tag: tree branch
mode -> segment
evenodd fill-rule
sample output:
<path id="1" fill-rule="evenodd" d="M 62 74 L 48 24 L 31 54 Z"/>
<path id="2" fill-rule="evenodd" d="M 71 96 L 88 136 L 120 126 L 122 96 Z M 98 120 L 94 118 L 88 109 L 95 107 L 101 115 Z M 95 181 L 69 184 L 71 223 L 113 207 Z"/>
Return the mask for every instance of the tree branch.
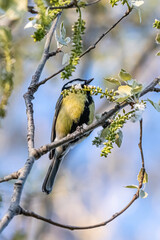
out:
<path id="1" fill-rule="evenodd" d="M 139 198 L 139 192 L 143 185 L 143 182 L 145 170 L 144 156 L 142 146 L 142 118 L 140 121 L 140 140 L 138 145 L 140 149 L 142 165 L 142 173 L 141 177 L 137 191 L 133 196 L 133 197 L 129 203 L 120 211 L 114 214 L 112 217 L 105 221 L 97 224 L 86 226 L 77 226 L 62 224 L 54 221 L 50 219 L 44 218 L 46 217 L 41 216 L 36 213 L 35 212 L 26 210 L 20 207 L 20 213 L 18 214 L 23 214 L 24 216 L 31 217 L 41 220 L 55 226 L 66 229 L 71 230 L 84 230 L 96 228 L 104 226 L 111 222 L 116 218 L 126 211 L 135 201 L 135 200 Z"/>
<path id="2" fill-rule="evenodd" d="M 49 8 L 49 10 L 59 9 L 63 9 L 76 8 L 77 6 L 77 4 L 75 4 L 75 1 L 73 1 L 67 5 L 64 6 L 46 7 L 46 9 Z M 29 6 L 28 4 L 27 9 L 28 7 L 28 12 L 32 13 L 33 14 L 38 14 L 38 11 L 34 9 L 34 6 Z M 94 1 L 90 3 L 84 3 L 82 7 L 86 7 L 91 6 L 95 4 L 96 4 L 102 0 L 97 0 L 95 1 Z M 79 7 L 81 7 L 80 5 Z"/>
<path id="3" fill-rule="evenodd" d="M 80 137 L 86 133 L 103 124 L 113 115 L 119 110 L 123 108 L 129 104 L 125 101 L 123 104 L 117 105 L 107 113 L 106 113 L 98 120 L 94 123 L 90 125 L 85 129 L 80 130 L 79 134 L 76 131 L 71 135 L 57 142 L 53 142 L 53 143 L 42 146 L 40 149 L 30 149 L 30 157 L 27 161 L 25 165 L 21 170 L 21 172 L 18 180 L 14 185 L 14 190 L 13 192 L 11 204 L 9 208 L 7 213 L 5 214 L 0 223 L 0 232 L 2 232 L 4 228 L 8 225 L 11 220 L 15 215 L 20 214 L 20 209 L 19 205 L 22 191 L 25 181 L 34 163 L 35 158 L 39 158 L 41 154 L 42 155 L 54 148 L 60 145 L 65 144 L 70 141 L 78 137 Z M 139 187 L 136 193 L 133 197 L 129 204 L 117 214 L 112 216 L 113 217 L 105 222 L 95 225 L 94 226 L 94 227 L 103 226 L 114 219 L 116 217 L 123 213 L 139 196 L 139 190 L 141 189 L 143 181 L 144 176 L 144 172 L 143 171 L 141 183 L 140 181 L 139 186 Z M 157 78 L 153 81 L 141 92 L 140 97 L 151 91 L 153 91 L 154 87 L 160 82 L 160 78 Z M 93 226 L 89 226 L 87 227 L 88 228 L 84 227 L 82 228 L 85 229 L 93 228 Z"/>
<path id="4" fill-rule="evenodd" d="M 52 57 L 61 52 L 63 51 L 59 48 L 56 49 L 58 50 L 51 52 L 48 53 L 48 58 Z"/>
<path id="5" fill-rule="evenodd" d="M 142 174 L 141 179 L 139 183 L 139 189 L 142 188 L 144 176 L 145 170 L 144 156 L 142 146 L 142 127 L 143 121 L 141 118 L 140 123 L 140 140 L 138 145 L 140 150 L 141 156 L 142 166 L 141 170 L 142 168 Z"/>
<path id="6" fill-rule="evenodd" d="M 34 149 L 34 131 L 35 127 L 34 125 L 33 110 L 33 106 L 32 102 L 34 93 L 36 92 L 38 87 L 43 84 L 51 78 L 55 76 L 64 70 L 64 68 L 60 70 L 56 73 L 43 81 L 39 82 L 40 77 L 44 67 L 49 57 L 56 55 L 56 52 L 49 53 L 50 46 L 53 35 L 57 26 L 58 21 L 60 17 L 61 13 L 59 13 L 48 34 L 47 35 L 43 54 L 40 62 L 33 77 L 27 92 L 24 96 L 26 107 L 27 120 L 28 126 L 27 133 L 28 147 L 29 157 L 26 162 L 23 168 L 5 177 L 0 179 L 2 182 L 18 178 L 14 185 L 14 188 L 10 205 L 7 212 L 3 217 L 0 222 L 0 233 L 6 227 L 15 215 L 22 214 L 26 216 L 31 216 L 41 220 L 45 221 L 43 217 L 40 216 L 35 213 L 31 212 L 25 210 L 20 207 L 20 203 L 23 187 L 28 176 L 31 170 L 34 163 L 36 157 L 38 158 L 42 155 L 54 148 L 60 145 L 65 144 L 80 137 L 96 128 L 97 127 L 103 125 L 104 123 L 108 123 L 108 119 L 112 116 L 118 111 L 128 105 L 128 101 L 116 106 L 108 112 L 103 114 L 103 116 L 98 120 L 84 129 L 83 128 L 76 131 L 74 133 L 59 141 L 48 144 L 43 146 L 39 149 Z M 54 222 L 51 220 L 45 220 L 52 224 L 70 229 L 70 230 L 79 229 L 86 229 L 98 227 L 103 226 L 110 222 L 125 211 L 129 207 L 130 207 L 135 200 L 139 197 L 139 191 L 142 186 L 144 175 L 143 173 L 141 184 L 141 186 L 139 182 L 139 188 L 128 205 L 119 212 L 115 214 L 108 220 L 104 222 L 95 225 L 82 227 L 70 226 L 65 225 Z M 80 57 L 80 58 L 95 48 L 98 43 L 124 18 L 130 13 L 132 9 L 131 9 L 126 13 L 108 30 L 99 37 L 97 41 L 84 52 Z M 155 87 L 160 80 L 160 78 L 157 78 L 146 88 L 141 92 L 140 97 L 150 91 L 154 91 L 159 92 Z M 93 2 L 96 3 L 101 0 Z M 94 3 L 90 3 L 91 6 Z M 139 148 L 142 148 L 141 144 Z M 142 162 L 142 168 L 143 166 L 143 160 Z"/>
<path id="7" fill-rule="evenodd" d="M 0 183 L 15 179 L 19 179 L 18 178 L 20 174 L 21 170 L 20 168 L 19 170 L 8 175 L 2 178 L 0 178 Z"/>
<path id="8" fill-rule="evenodd" d="M 32 80 L 27 92 L 24 96 L 26 106 L 26 110 L 28 127 L 28 132 L 27 136 L 28 144 L 29 158 L 26 162 L 24 166 L 21 170 L 18 179 L 14 185 L 13 195 L 12 196 L 11 203 L 7 212 L 3 217 L 0 222 L 0 234 L 3 230 L 9 223 L 13 218 L 14 216 L 18 214 L 20 210 L 19 205 L 24 184 L 31 170 L 34 163 L 35 159 L 32 155 L 32 153 L 34 146 L 34 130 L 33 107 L 32 101 L 33 99 L 33 95 L 36 90 L 35 85 L 38 82 L 43 69 L 48 58 L 49 50 L 53 34 L 56 28 L 59 19 L 61 14 L 58 14 L 57 17 L 56 22 L 52 24 L 52 25 L 46 39 L 43 55 L 39 65 L 38 66 L 36 71 L 32 78 Z"/>
<path id="9" fill-rule="evenodd" d="M 87 126 L 84 128 L 79 128 L 74 132 L 73 133 L 68 135 L 64 138 L 60 140 L 52 142 L 52 143 L 41 146 L 39 149 L 34 149 L 32 153 L 35 158 L 38 159 L 43 155 L 50 151 L 51 150 L 59 146 L 64 145 L 76 139 L 81 137 L 90 132 L 96 128 L 100 126 L 102 126 L 106 123 L 108 123 L 108 119 L 112 117 L 115 113 L 130 104 L 126 101 L 114 107 L 114 108 L 109 111 L 102 114 L 101 118 L 97 120 L 88 126 Z M 140 97 L 153 90 L 156 85 L 160 82 L 160 78 L 157 78 L 154 80 L 141 92 Z"/>
<path id="10" fill-rule="evenodd" d="M 153 88 L 152 92 L 153 91 L 159 93 L 160 92 L 160 88 Z"/>
<path id="11" fill-rule="evenodd" d="M 87 54 L 88 53 L 95 48 L 100 41 L 113 29 L 126 17 L 129 15 L 132 10 L 132 8 L 130 8 L 130 10 L 129 8 L 127 12 L 126 10 L 126 12 L 116 23 L 111 26 L 113 27 L 111 27 L 100 36 L 94 44 L 90 46 L 87 50 L 80 55 L 80 58 Z"/>
<path id="12" fill-rule="evenodd" d="M 38 82 L 43 69 L 45 64 L 48 59 L 49 55 L 49 50 L 52 38 L 53 35 L 56 29 L 59 19 L 61 15 L 61 14 L 60 12 L 57 16 L 57 18 L 55 24 L 52 24 L 52 25 L 48 34 L 47 35 L 47 36 L 44 48 L 44 52 L 41 60 L 35 73 L 32 78 L 31 84 L 29 88 L 33 86 L 31 85 L 35 86 Z"/>
<path id="13" fill-rule="evenodd" d="M 97 224 L 86 226 L 78 226 L 62 224 L 51 220 L 41 216 L 32 211 L 24 210 L 22 207 L 19 214 L 23 214 L 24 216 L 31 217 L 41 220 L 55 226 L 70 230 L 83 230 L 92 229 L 104 226 L 111 222 L 116 218 L 119 216 L 129 208 L 138 197 L 138 196 L 137 192 L 133 197 L 131 201 L 120 211 L 114 214 L 112 217 L 105 221 Z"/>
<path id="14" fill-rule="evenodd" d="M 82 53 L 79 58 L 81 58 L 92 50 L 95 49 L 95 48 L 100 41 L 112 30 L 126 17 L 131 13 L 132 9 L 131 7 L 119 20 L 115 23 L 106 31 L 98 38 L 94 44 L 90 46 L 87 50 Z M 57 75 L 63 71 L 64 71 L 65 67 L 62 68 L 58 71 L 50 76 L 41 81 L 37 84 L 36 85 L 37 89 L 40 85 L 47 83 L 46 82 Z"/>

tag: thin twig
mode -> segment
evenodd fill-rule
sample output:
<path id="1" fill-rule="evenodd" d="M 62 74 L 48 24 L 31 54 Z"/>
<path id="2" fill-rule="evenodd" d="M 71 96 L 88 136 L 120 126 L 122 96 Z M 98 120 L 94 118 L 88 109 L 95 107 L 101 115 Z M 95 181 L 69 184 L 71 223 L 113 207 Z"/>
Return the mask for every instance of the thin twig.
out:
<path id="1" fill-rule="evenodd" d="M 48 58 L 52 57 L 56 55 L 61 52 L 63 51 L 59 48 L 57 50 L 53 52 L 49 52 L 48 54 Z"/>
<path id="2" fill-rule="evenodd" d="M 75 8 L 77 7 L 77 4 L 75 4 L 75 1 L 73 1 L 67 5 L 64 6 L 46 7 L 47 8 L 50 10 L 58 9 L 62 9 Z M 38 11 L 34 9 L 34 6 L 27 6 L 28 10 L 28 12 L 29 12 L 33 14 L 38 14 Z M 97 0 L 89 3 L 84 3 L 82 7 L 86 7 L 91 6 L 95 4 L 96 4 L 102 0 Z M 81 7 L 80 5 L 79 7 Z"/>
<path id="3" fill-rule="evenodd" d="M 128 10 L 116 23 L 111 26 L 113 27 L 111 27 L 99 37 L 97 41 L 84 52 L 80 55 L 80 58 L 87 54 L 88 53 L 97 46 L 97 45 L 106 35 L 120 23 L 123 19 L 129 15 L 132 10 L 132 8 L 128 9 Z"/>
<path id="4" fill-rule="evenodd" d="M 142 162 L 142 168 L 145 168 L 144 161 L 144 156 L 142 146 L 142 127 L 143 121 L 141 118 L 140 123 L 140 141 L 138 145 L 140 149 Z"/>
<path id="5" fill-rule="evenodd" d="M 51 43 L 52 37 L 55 31 L 59 20 L 61 15 L 61 11 L 57 16 L 57 18 L 55 24 L 52 24 L 52 25 L 48 34 L 47 35 L 47 36 L 44 48 L 44 52 L 41 60 L 35 73 L 32 78 L 32 80 L 30 86 L 30 88 L 33 84 L 33 86 L 37 84 L 39 80 L 41 74 L 45 64 L 48 59 L 50 45 Z"/>
<path id="6" fill-rule="evenodd" d="M 21 169 L 8 175 L 2 178 L 0 178 L 0 183 L 15 179 L 19 179 L 18 178 L 20 174 Z"/>
<path id="7" fill-rule="evenodd" d="M 143 134 L 142 129 L 143 121 L 141 118 L 140 123 L 140 140 L 138 145 L 140 150 L 141 156 L 141 160 L 142 164 L 141 173 L 142 174 L 141 177 L 139 184 L 139 189 L 142 188 L 144 176 L 145 171 L 145 167 L 144 156 L 142 146 L 142 132 Z"/>
<path id="8" fill-rule="evenodd" d="M 86 50 L 81 54 L 79 58 L 81 58 L 89 52 L 94 49 L 99 42 L 112 30 L 126 17 L 129 15 L 132 10 L 132 8 L 130 8 L 119 20 L 115 23 L 106 31 L 99 37 L 93 45 L 92 45 Z M 64 71 L 65 67 L 62 68 L 58 71 L 50 76 L 41 81 L 37 84 L 36 85 L 37 89 L 40 85 L 47 83 L 46 82 L 60 73 Z"/>
<path id="9" fill-rule="evenodd" d="M 35 212 L 26 210 L 22 208 L 21 209 L 19 214 L 22 214 L 28 217 L 32 217 L 43 221 L 55 226 L 63 228 L 70 230 L 83 230 L 92 229 L 104 226 L 111 222 L 116 218 L 119 216 L 129 208 L 138 197 L 137 192 L 133 197 L 131 201 L 120 211 L 114 214 L 112 217 L 105 221 L 97 224 L 86 226 L 77 226 L 62 224 L 51 220 L 37 214 Z"/>

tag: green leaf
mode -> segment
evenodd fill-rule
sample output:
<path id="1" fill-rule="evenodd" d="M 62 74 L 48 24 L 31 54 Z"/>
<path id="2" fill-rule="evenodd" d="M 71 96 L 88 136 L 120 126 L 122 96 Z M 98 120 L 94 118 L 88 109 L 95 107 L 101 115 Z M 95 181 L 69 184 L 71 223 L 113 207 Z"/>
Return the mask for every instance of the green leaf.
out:
<path id="1" fill-rule="evenodd" d="M 131 94 L 132 88 L 130 86 L 126 85 L 118 87 L 118 90 L 116 92 L 120 95 L 127 96 L 131 96 Z"/>
<path id="2" fill-rule="evenodd" d="M 148 99 L 147 99 L 155 109 L 159 112 L 160 112 L 160 103 L 154 103 L 152 100 Z"/>
<path id="3" fill-rule="evenodd" d="M 68 37 L 64 38 L 66 37 L 63 37 L 64 34 L 64 36 L 67 34 L 61 33 L 64 31 L 62 30 L 60 34 L 60 35 L 59 37 L 56 30 L 55 33 L 55 37 L 57 44 L 57 48 L 62 48 L 63 46 L 67 46 L 71 39 Z"/>
<path id="4" fill-rule="evenodd" d="M 143 88 L 143 85 L 138 85 L 140 86 L 136 86 L 136 87 L 132 89 L 132 94 L 136 94 L 141 92 Z"/>
<path id="5" fill-rule="evenodd" d="M 120 86 L 121 84 L 119 80 L 114 78 L 104 78 L 107 82 L 112 84 L 115 85 Z"/>
<path id="6" fill-rule="evenodd" d="M 63 21 L 60 26 L 60 37 L 63 39 L 65 39 L 66 35 L 66 31 Z"/>
<path id="7" fill-rule="evenodd" d="M 71 38 L 70 37 L 66 37 L 65 40 L 66 44 L 68 44 L 71 40 Z"/>
<path id="8" fill-rule="evenodd" d="M 1 9 L 6 10 L 12 6 L 13 3 L 14 5 L 14 0 L 7 1 L 7 0 L 6 1 L 2 0 L 0 0 L 0 8 L 3 8 Z"/>
<path id="9" fill-rule="evenodd" d="M 137 177 L 138 182 L 140 182 L 142 177 L 142 172 L 143 170 L 142 167 Z"/>
<path id="10" fill-rule="evenodd" d="M 68 64 L 70 57 L 71 56 L 67 53 L 66 52 L 63 56 L 62 61 L 62 65 Z"/>
<path id="11" fill-rule="evenodd" d="M 132 79 L 132 76 L 127 72 L 123 69 L 122 68 L 119 74 L 119 76 L 123 81 L 127 81 Z"/>
<path id="12" fill-rule="evenodd" d="M 110 0 L 110 5 L 111 3 L 112 7 L 117 6 L 118 2 L 121 2 L 122 5 L 127 4 L 128 7 L 129 5 L 128 0 Z"/>
<path id="13" fill-rule="evenodd" d="M 36 23 L 36 19 L 32 19 L 34 20 L 30 20 L 24 27 L 24 29 L 35 27 L 36 29 L 35 25 Z"/>
<path id="14" fill-rule="evenodd" d="M 145 171 L 144 176 L 143 183 L 148 183 L 148 175 Z"/>
<path id="15" fill-rule="evenodd" d="M 160 51 L 156 53 L 156 56 L 160 56 Z"/>
<path id="16" fill-rule="evenodd" d="M 148 174 L 146 172 L 145 170 L 143 180 L 143 184 L 147 183 L 148 181 Z M 141 167 L 141 169 L 137 177 L 137 180 L 140 182 L 142 178 L 143 169 Z"/>
<path id="17" fill-rule="evenodd" d="M 153 22 L 153 27 L 159 29 L 160 29 L 160 21 L 157 19 L 156 18 L 154 24 Z"/>
<path id="18" fill-rule="evenodd" d="M 157 44 L 160 44 L 160 33 L 157 33 L 156 39 L 155 39 Z"/>
<path id="19" fill-rule="evenodd" d="M 107 127 L 108 128 L 104 128 L 101 132 L 100 138 L 101 137 L 102 138 L 106 138 L 108 136 L 109 132 L 109 128 Z"/>
<path id="20" fill-rule="evenodd" d="M 141 189 L 139 191 L 139 196 L 142 198 L 146 198 L 148 195 L 148 193 Z"/>
<path id="21" fill-rule="evenodd" d="M 57 39 L 59 43 L 63 46 L 63 45 L 66 46 L 67 46 L 67 44 L 65 40 L 66 39 L 64 39 L 60 37 L 57 38 L 59 39 Z"/>
<path id="22" fill-rule="evenodd" d="M 136 185 L 129 185 L 125 186 L 125 188 L 138 189 L 138 186 Z"/>
<path id="23" fill-rule="evenodd" d="M 116 140 L 115 141 L 116 145 L 120 148 L 122 143 L 123 138 L 123 134 L 121 130 L 120 129 L 116 135 Z"/>
<path id="24" fill-rule="evenodd" d="M 116 102 L 122 102 L 126 100 L 126 99 L 132 95 L 132 88 L 130 86 L 126 85 L 122 86 L 119 86 L 117 91 L 114 92 L 117 94 L 119 94 L 115 96 Z"/>

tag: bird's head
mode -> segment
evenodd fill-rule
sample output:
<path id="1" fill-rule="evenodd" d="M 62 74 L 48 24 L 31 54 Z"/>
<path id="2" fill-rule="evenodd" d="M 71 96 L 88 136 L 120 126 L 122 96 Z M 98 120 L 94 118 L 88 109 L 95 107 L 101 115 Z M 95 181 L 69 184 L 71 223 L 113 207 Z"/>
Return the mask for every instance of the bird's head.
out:
<path id="1" fill-rule="evenodd" d="M 62 91 L 65 89 L 68 89 L 72 87 L 73 85 L 75 89 L 79 89 L 84 87 L 84 85 L 88 85 L 91 81 L 93 81 L 94 78 L 87 80 L 85 80 L 77 78 L 77 79 L 72 80 L 68 82 L 63 86 Z"/>

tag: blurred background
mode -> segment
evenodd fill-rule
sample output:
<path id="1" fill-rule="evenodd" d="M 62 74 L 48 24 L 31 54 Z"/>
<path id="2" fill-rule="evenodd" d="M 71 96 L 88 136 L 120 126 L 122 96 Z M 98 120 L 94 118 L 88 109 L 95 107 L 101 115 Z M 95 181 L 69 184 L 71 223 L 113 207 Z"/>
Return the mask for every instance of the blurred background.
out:
<path id="1" fill-rule="evenodd" d="M 24 188 L 21 205 L 25 208 L 46 217 L 65 224 L 82 226 L 94 224 L 104 221 L 123 208 L 131 199 L 136 190 L 123 188 L 124 186 L 137 183 L 137 175 L 141 167 L 141 159 L 138 146 L 139 140 L 139 123 L 128 122 L 123 129 L 124 138 L 121 148 L 115 147 L 107 158 L 100 157 L 101 149 L 92 145 L 92 141 L 100 129 L 95 129 L 89 137 L 69 152 L 62 164 L 52 193 L 48 196 L 41 192 L 41 186 L 50 162 L 47 155 L 36 161 Z M 143 117 L 143 146 L 146 168 L 149 178 L 146 190 L 149 196 L 145 199 L 139 199 L 122 215 L 106 226 L 92 230 L 72 231 L 62 229 L 34 219 L 21 216 L 15 217 L 3 233 L 1 237 L 2 240 L 49 240 L 53 239 L 76 240 L 90 239 L 95 240 L 138 240 L 142 239 L 149 240 L 160 240 L 160 189 L 159 185 L 160 179 L 160 150 L 159 146 L 160 140 L 160 115 L 149 103 Z M 93 85 L 106 88 L 104 77 L 116 76 L 122 68 L 131 73 L 136 80 L 146 85 L 160 74 L 160 58 L 155 56 L 158 50 L 155 40 L 157 31 L 152 26 L 155 19 L 160 17 L 160 7 L 159 0 L 146 1 L 141 9 L 142 23 L 139 22 L 138 12 L 135 10 L 126 18 L 109 34 L 99 43 L 95 49 L 81 59 L 80 63 L 71 80 L 78 77 L 88 79 L 94 77 Z M 14 90 L 10 98 L 6 117 L 1 121 L 0 132 L 0 177 L 4 176 L 16 171 L 23 166 L 27 158 L 27 126 L 26 113 L 23 95 L 25 93 L 38 64 L 43 50 L 44 41 L 35 44 L 30 36 L 34 29 L 23 29 L 32 14 L 25 12 L 19 23 L 12 26 L 15 60 Z M 66 81 L 61 80 L 59 75 L 39 88 L 35 95 L 34 103 L 35 133 L 35 148 L 50 142 L 50 134 L 56 101 L 59 96 L 61 88 Z M 103 32 L 114 24 L 126 11 L 125 5 L 112 8 L 108 1 L 103 0 L 97 4 L 83 10 L 83 17 L 86 22 L 86 36 L 84 36 L 84 49 L 90 46 Z M 13 189 L 13 182 L 0 183 L 0 192 L 2 199 L 0 203 L 0 219 L 8 208 Z M 62 56 L 60 52 L 56 57 L 50 58 L 41 76 L 41 80 L 51 75 L 62 67 Z M 76 16 L 76 12 L 73 8 L 64 12 L 61 18 L 66 27 L 68 37 L 71 33 L 71 27 Z M 96 108 L 96 113 L 101 113 L 113 107 L 104 100 L 94 97 Z M 158 93 L 149 93 L 144 99 L 148 97 L 157 103 L 159 99 Z M 55 37 L 53 39 L 52 50 L 56 49 Z M 68 48 L 63 49 L 67 52 Z"/>

